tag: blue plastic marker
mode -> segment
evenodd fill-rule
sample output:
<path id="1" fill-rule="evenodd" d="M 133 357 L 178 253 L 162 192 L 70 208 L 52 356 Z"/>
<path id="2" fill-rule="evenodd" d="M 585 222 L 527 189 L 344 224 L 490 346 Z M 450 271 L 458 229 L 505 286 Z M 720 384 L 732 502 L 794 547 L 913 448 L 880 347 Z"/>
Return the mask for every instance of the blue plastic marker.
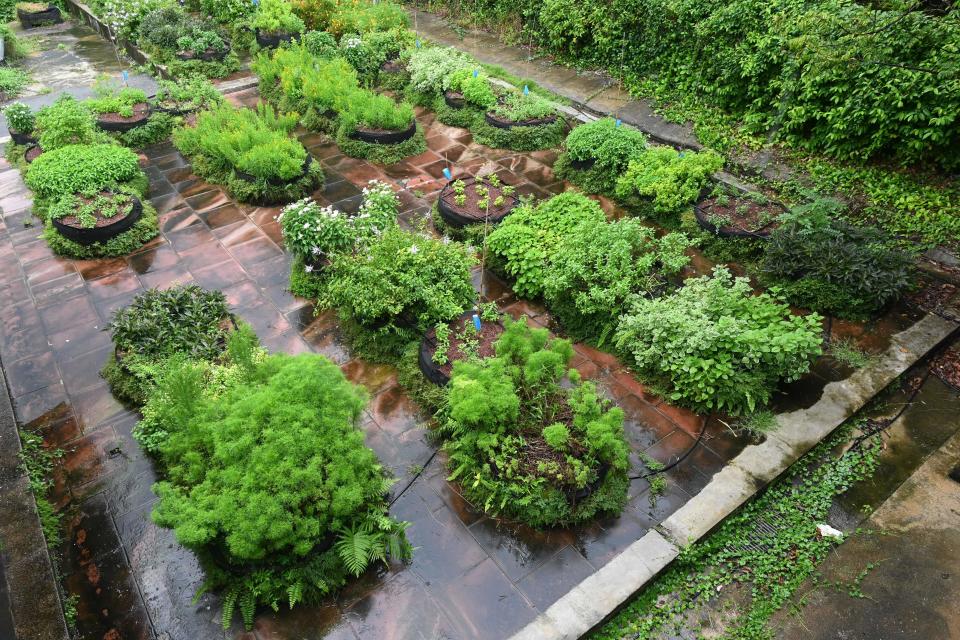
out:
<path id="1" fill-rule="evenodd" d="M 416 48 L 420 48 L 421 46 L 421 42 L 418 38 L 417 40 L 416 38 L 415 43 Z"/>
<path id="2" fill-rule="evenodd" d="M 452 174 L 449 168 L 443 168 L 442 172 L 445 177 L 449 180 L 452 179 Z"/>
<path id="3" fill-rule="evenodd" d="M 617 118 L 615 122 L 615 127 L 620 127 L 622 123 L 621 119 Z"/>
<path id="4" fill-rule="evenodd" d="M 528 95 L 529 94 L 529 90 L 528 85 L 524 85 L 523 92 L 524 95 Z"/>
<path id="5" fill-rule="evenodd" d="M 473 72 L 473 77 L 476 78 L 478 77 L 479 73 L 479 69 L 475 69 Z"/>
<path id="6" fill-rule="evenodd" d="M 127 70 L 122 70 L 121 76 L 125 85 L 128 83 L 129 74 Z"/>
<path id="7" fill-rule="evenodd" d="M 475 312 L 472 317 L 475 328 L 478 332 L 481 330 L 481 321 L 479 315 Z"/>

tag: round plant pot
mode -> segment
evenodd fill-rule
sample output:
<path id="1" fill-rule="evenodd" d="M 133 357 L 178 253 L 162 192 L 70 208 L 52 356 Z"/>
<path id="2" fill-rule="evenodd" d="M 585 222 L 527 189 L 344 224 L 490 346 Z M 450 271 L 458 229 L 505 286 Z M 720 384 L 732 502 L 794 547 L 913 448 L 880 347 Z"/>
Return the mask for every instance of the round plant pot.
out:
<path id="1" fill-rule="evenodd" d="M 464 108 L 466 104 L 466 101 L 462 93 L 449 90 L 445 90 L 443 94 L 444 101 L 448 107 L 457 110 Z"/>
<path id="2" fill-rule="evenodd" d="M 704 202 L 709 199 L 712 187 L 704 187 L 700 192 L 697 202 L 694 206 L 694 215 L 699 226 L 703 229 L 720 237 L 737 238 L 768 239 L 770 235 L 777 225 L 775 219 L 753 230 L 749 230 L 733 226 L 718 226 L 710 220 L 711 214 Z M 785 212 L 785 208 L 778 204 L 777 207 Z"/>
<path id="3" fill-rule="evenodd" d="M 64 221 L 66 219 L 56 219 L 52 220 L 53 225 L 62 236 L 79 244 L 86 245 L 105 242 L 130 229 L 140 218 L 143 212 L 143 207 L 141 201 L 136 196 L 132 196 L 132 208 L 127 215 L 118 219 L 98 220 L 98 225 L 92 228 L 84 228 L 76 226 Z"/>
<path id="4" fill-rule="evenodd" d="M 34 137 L 28 134 L 20 133 L 13 129 L 8 129 L 12 141 L 18 145 L 34 145 L 38 142 Z"/>
<path id="5" fill-rule="evenodd" d="M 558 117 L 553 115 L 543 118 L 532 119 L 520 121 L 514 121 L 503 118 L 489 111 L 484 114 L 485 121 L 492 126 L 501 129 L 508 129 L 518 127 L 532 127 L 548 125 L 554 123 Z"/>
<path id="6" fill-rule="evenodd" d="M 270 178 L 266 180 L 267 184 L 274 186 L 281 186 L 300 179 L 307 175 L 313 160 L 312 156 L 307 153 L 303 166 L 301 175 L 297 178 L 292 179 L 278 178 Z M 254 183 L 261 179 L 249 173 L 242 172 L 238 170 L 234 170 L 235 175 L 240 179 L 246 182 Z"/>
<path id="7" fill-rule="evenodd" d="M 117 113 L 100 114 L 97 119 L 96 124 L 102 130 L 112 132 L 126 132 L 141 126 L 145 125 L 148 121 L 152 112 L 150 105 L 144 102 L 133 106 L 133 115 L 128 118 Z"/>
<path id="8" fill-rule="evenodd" d="M 423 335 L 418 352 L 418 366 L 425 377 L 431 382 L 439 386 L 445 386 L 450 380 L 450 373 L 452 369 L 452 362 L 445 365 L 438 365 L 433 359 L 436 347 L 436 339 L 435 328 L 432 327 Z M 495 341 L 504 330 L 503 324 L 498 321 L 483 321 L 483 328 L 489 332 L 484 342 L 490 345 Z M 453 324 L 457 327 L 461 327 L 464 323 L 471 322 L 474 311 L 470 310 L 461 314 Z M 491 346 L 487 355 L 493 355 Z"/>
<path id="9" fill-rule="evenodd" d="M 208 49 L 198 55 L 192 52 L 184 51 L 176 53 L 176 58 L 182 61 L 200 60 L 206 62 L 218 62 L 223 61 L 230 52 L 229 45 L 223 51 L 219 51 L 212 49 Z"/>
<path id="10" fill-rule="evenodd" d="M 568 497 L 572 503 L 576 504 L 590 497 L 603 483 L 610 469 L 610 465 L 603 462 L 598 470 L 597 479 L 583 487 L 568 495 Z"/>
<path id="11" fill-rule="evenodd" d="M 261 48 L 274 48 L 285 42 L 292 42 L 297 35 L 293 33 L 267 33 L 261 32 L 259 29 L 255 31 L 256 41 Z"/>
<path id="12" fill-rule="evenodd" d="M 400 131 L 396 131 L 357 129 L 350 134 L 350 138 L 364 142 L 382 145 L 392 145 L 401 143 L 413 138 L 417 130 L 417 124 L 414 120 L 407 129 Z"/>
<path id="13" fill-rule="evenodd" d="M 59 8 L 51 5 L 47 9 L 37 12 L 26 12 L 19 8 L 17 10 L 17 15 L 20 22 L 25 29 L 33 28 L 47 24 L 58 24 L 64 21 Z"/>
<path id="14" fill-rule="evenodd" d="M 44 152 L 38 145 L 34 144 L 28 148 L 25 152 L 24 157 L 25 162 L 29 165 L 31 163 Z"/>
<path id="15" fill-rule="evenodd" d="M 451 180 L 441 191 L 438 200 L 438 211 L 444 222 L 453 227 L 460 228 L 472 224 L 488 222 L 495 224 L 503 220 L 519 203 L 519 199 L 514 196 L 504 196 L 504 204 L 498 207 L 491 207 L 488 214 L 486 207 L 481 209 L 476 203 L 478 198 L 473 190 L 478 182 L 474 176 L 460 180 L 464 183 L 466 199 L 464 205 L 458 205 L 455 200 L 454 183 L 459 180 Z M 489 191 L 488 199 L 491 205 L 496 198 L 501 195 L 500 189 L 493 186 L 487 181 L 482 181 L 482 185 L 487 187 Z"/>
<path id="16" fill-rule="evenodd" d="M 596 163 L 596 159 L 592 158 L 588 158 L 583 160 L 570 160 L 570 166 L 574 169 L 580 171 L 586 171 L 592 169 Z"/>
<path id="17" fill-rule="evenodd" d="M 173 116 L 184 116 L 195 112 L 196 108 L 181 108 L 177 106 L 165 106 L 161 104 L 158 104 L 153 106 L 154 111 L 167 114 Z"/>

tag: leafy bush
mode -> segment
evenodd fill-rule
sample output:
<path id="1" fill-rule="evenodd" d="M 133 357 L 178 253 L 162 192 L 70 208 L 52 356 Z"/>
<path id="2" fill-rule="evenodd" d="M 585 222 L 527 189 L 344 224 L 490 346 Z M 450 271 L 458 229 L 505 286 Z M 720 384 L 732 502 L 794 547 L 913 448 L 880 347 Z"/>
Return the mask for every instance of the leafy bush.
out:
<path id="1" fill-rule="evenodd" d="M 582 223 L 589 222 L 599 224 L 605 222 L 605 215 L 597 202 L 575 192 L 566 192 L 536 205 L 522 204 L 506 217 L 488 237 L 488 248 L 502 263 L 502 268 L 513 280 L 513 289 L 519 296 L 535 298 L 543 295 L 548 273 L 548 266 L 565 238 Z"/>
<path id="2" fill-rule="evenodd" d="M 364 201 L 356 215 L 350 215 L 339 211 L 330 206 L 322 207 L 311 199 L 305 199 L 285 207 L 278 217 L 283 234 L 285 246 L 295 254 L 313 259 L 323 256 L 330 256 L 354 249 L 395 224 L 399 201 L 389 186 L 373 179 L 363 191 Z"/>
<path id="3" fill-rule="evenodd" d="M 146 93 L 140 89 L 129 87 L 122 88 L 99 85 L 97 89 L 97 97 L 88 100 L 84 103 L 93 113 L 98 114 L 115 113 L 128 118 L 134 115 L 133 108 L 136 104 L 146 103 L 147 99 Z"/>
<path id="4" fill-rule="evenodd" d="M 754 295 L 747 278 L 733 278 L 725 268 L 717 267 L 713 275 L 690 280 L 676 293 L 653 299 L 638 299 L 629 313 L 623 316 L 616 337 L 617 347 L 632 356 L 635 365 L 642 374 L 670 388 L 669 399 L 700 411 L 722 410 L 734 414 L 752 412 L 767 402 L 779 380 L 794 381 L 806 372 L 812 360 L 821 353 L 820 316 L 814 313 L 803 317 L 791 315 L 788 306 L 769 294 Z"/>
<path id="5" fill-rule="evenodd" d="M 307 32 L 301 37 L 300 42 L 305 49 L 312 55 L 324 59 L 330 58 L 336 55 L 338 51 L 337 43 L 334 37 L 326 31 L 314 30 Z"/>
<path id="6" fill-rule="evenodd" d="M 304 22 L 293 12 L 289 3 L 285 0 L 260 0 L 256 11 L 250 20 L 250 27 L 265 33 L 302 33 L 305 29 Z"/>
<path id="7" fill-rule="evenodd" d="M 212 17 L 219 23 L 229 25 L 234 25 L 241 22 L 255 11 L 257 5 L 247 0 L 199 0 L 199 5 L 203 13 Z"/>
<path id="8" fill-rule="evenodd" d="M 29 75 L 23 70 L 18 68 L 4 66 L 0 68 L 0 95 L 5 100 L 18 96 L 30 81 Z"/>
<path id="9" fill-rule="evenodd" d="M 518 519 L 535 527 L 566 526 L 590 519 L 600 512 L 618 513 L 625 504 L 629 482 L 627 475 L 629 450 L 623 436 L 623 412 L 600 399 L 592 382 L 580 383 L 578 372 L 566 370 L 574 351 L 567 340 L 550 340 L 548 330 L 529 327 L 525 319 L 516 322 L 505 318 L 505 331 L 495 344 L 496 357 L 478 361 L 455 361 L 446 406 L 441 418 L 441 431 L 450 438 L 445 447 L 449 454 L 450 480 L 459 480 L 466 497 L 492 515 Z M 561 385 L 566 376 L 571 385 Z"/>
<path id="10" fill-rule="evenodd" d="M 618 126 L 613 118 L 603 118 L 596 121 L 575 127 L 568 135 L 564 144 L 564 151 L 558 159 L 554 169 L 559 177 L 570 180 L 589 192 L 613 195 L 617 180 L 627 169 L 630 159 L 643 152 L 646 147 L 646 137 L 640 131 L 624 125 Z M 578 170 L 571 167 L 571 161 L 590 161 L 595 161 L 593 167 L 586 170 Z"/>
<path id="11" fill-rule="evenodd" d="M 111 358 L 104 370 L 104 375 L 115 395 L 128 402 L 143 404 L 147 399 L 149 388 L 154 382 L 163 362 L 175 355 L 183 355 L 192 360 L 217 361 L 224 351 L 231 326 L 228 307 L 224 295 L 218 291 L 206 291 L 196 285 L 181 285 L 165 290 L 150 289 L 136 297 L 130 305 L 117 311 L 108 326 L 119 360 Z"/>
<path id="12" fill-rule="evenodd" d="M 356 33 L 365 34 L 377 31 L 394 31 L 407 28 L 411 22 L 404 7 L 400 4 L 389 1 L 382 1 L 374 3 L 346 2 L 338 2 L 335 9 L 324 28 L 338 37 L 346 33 Z"/>
<path id="13" fill-rule="evenodd" d="M 400 131 L 407 129 L 414 120 L 414 112 L 411 105 L 404 102 L 398 103 L 388 96 L 370 91 L 364 90 L 359 90 L 351 95 L 345 111 L 341 113 L 341 119 L 342 127 L 351 132 L 359 128 L 378 130 Z"/>
<path id="14" fill-rule="evenodd" d="M 45 152 L 30 164 L 25 176 L 26 185 L 40 198 L 52 198 L 67 194 L 94 191 L 135 180 L 141 176 L 138 156 L 132 151 L 120 146 L 108 144 L 70 145 Z"/>
<path id="15" fill-rule="evenodd" d="M 502 96 L 499 101 L 490 111 L 504 119 L 515 122 L 542 119 L 557 115 L 553 106 L 544 99 L 532 94 L 525 94 L 518 91 L 511 91 Z"/>
<path id="16" fill-rule="evenodd" d="M 411 75 L 410 84 L 411 90 L 420 93 L 433 95 L 441 93 L 448 88 L 448 78 L 458 70 L 466 68 L 475 68 L 476 63 L 471 56 L 454 48 L 436 47 L 423 47 L 415 50 L 411 55 L 407 67 Z"/>
<path id="17" fill-rule="evenodd" d="M 474 301 L 475 295 L 471 280 L 470 269 L 474 262 L 472 255 L 459 243 L 446 242 L 394 227 L 386 230 L 362 251 L 340 254 L 334 257 L 331 273 L 320 301 L 323 307 L 336 308 L 346 324 L 354 325 L 365 334 L 372 355 L 383 357 L 389 354 L 395 355 L 402 346 L 432 325 L 455 318 Z M 358 348 L 365 349 L 365 344 L 357 343 Z"/>
<path id="18" fill-rule="evenodd" d="M 711 175 L 724 166 L 723 158 L 712 151 L 698 152 L 679 152 L 667 147 L 651 147 L 630 159 L 625 173 L 616 181 L 615 192 L 617 197 L 644 212 L 660 219 L 674 220 L 682 208 L 693 203 Z"/>
<path id="19" fill-rule="evenodd" d="M 155 104 L 185 111 L 209 109 L 224 102 L 223 94 L 205 78 L 201 74 L 178 78 L 174 81 L 158 80 L 158 86 L 155 98 Z"/>
<path id="20" fill-rule="evenodd" d="M 146 15 L 167 4 L 169 0 L 100 0 L 98 10 L 98 15 L 104 24 L 108 25 L 118 40 L 135 41 L 139 32 L 141 23 Z"/>
<path id="21" fill-rule="evenodd" d="M 8 129 L 12 130 L 25 135 L 29 135 L 34 132 L 35 122 L 35 116 L 31 109 L 23 103 L 17 102 L 9 105 L 2 110 L 7 122 Z"/>
<path id="22" fill-rule="evenodd" d="M 69 145 L 84 145 L 107 140 L 107 135 L 96 129 L 94 116 L 87 107 L 68 94 L 64 94 L 52 104 L 37 110 L 35 127 L 38 141 L 42 149 L 48 152 Z"/>
<path id="23" fill-rule="evenodd" d="M 879 229 L 867 227 L 856 227 L 844 222 L 801 213 L 776 229 L 767 243 L 761 268 L 768 283 L 780 287 L 791 303 L 841 318 L 865 319 L 897 299 L 913 283 L 914 257 L 897 247 L 892 239 Z"/>
<path id="24" fill-rule="evenodd" d="M 489 77 L 483 73 L 465 68 L 461 68 L 452 74 L 448 80 L 448 89 L 461 92 L 468 103 L 482 109 L 489 109 L 497 103 L 497 96 L 491 87 Z"/>
<path id="25" fill-rule="evenodd" d="M 168 433 L 158 450 L 168 475 L 154 487 L 159 499 L 152 515 L 156 524 L 173 529 L 179 543 L 197 552 L 208 576 L 201 590 L 224 589 L 223 624 L 227 627 L 237 607 L 249 630 L 257 604 L 278 608 L 281 603 L 317 602 L 375 563 L 409 558 L 412 551 L 403 534 L 407 525 L 388 518 L 384 494 L 389 485 L 373 452 L 364 445 L 362 432 L 355 427 L 366 402 L 364 391 L 348 382 L 338 367 L 322 356 L 277 354 L 258 361 L 248 359 L 227 384 L 205 385 L 205 366 L 187 362 L 167 369 L 161 382 L 160 395 Z"/>
<path id="26" fill-rule="evenodd" d="M 654 230 L 634 218 L 610 222 L 594 218 L 579 225 L 562 239 L 556 251 L 547 261 L 547 273 L 543 284 L 544 296 L 552 311 L 567 331 L 577 338 L 594 340 L 602 344 L 612 335 L 620 316 L 637 296 L 648 295 L 665 286 L 667 276 L 677 274 L 690 261 L 683 251 L 691 245 L 691 240 L 681 233 L 671 233 L 658 238 Z"/>
<path id="27" fill-rule="evenodd" d="M 150 53 L 163 61 L 181 63 L 175 54 L 184 53 L 197 57 L 205 53 L 225 54 L 229 49 L 228 43 L 215 24 L 207 18 L 200 19 L 188 13 L 178 6 L 174 5 L 159 8 L 146 15 L 143 20 L 140 28 L 141 42 Z M 218 64 L 214 62 L 208 63 L 201 60 L 192 60 L 193 66 L 202 68 L 208 64 Z M 210 75 L 223 75 L 218 72 Z"/>

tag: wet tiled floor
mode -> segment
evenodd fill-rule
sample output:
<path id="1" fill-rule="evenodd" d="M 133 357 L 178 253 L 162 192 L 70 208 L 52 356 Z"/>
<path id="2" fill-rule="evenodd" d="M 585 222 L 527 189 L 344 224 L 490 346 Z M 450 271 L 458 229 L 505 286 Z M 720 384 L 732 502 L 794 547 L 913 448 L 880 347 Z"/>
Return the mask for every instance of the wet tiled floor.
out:
<path id="1" fill-rule="evenodd" d="M 372 397 L 362 426 L 368 443 L 399 479 L 396 493 L 411 483 L 413 467 L 427 464 L 437 447 L 425 429 L 426 418 L 398 387 L 393 370 L 353 359 L 331 312 L 315 315 L 310 303 L 285 291 L 291 258 L 283 249 L 275 208 L 255 207 L 234 202 L 219 188 L 200 181 L 169 143 L 146 150 L 142 163 L 150 179 L 150 198 L 160 214 L 161 235 L 131 257 L 76 262 L 53 256 L 31 222 L 30 197 L 16 170 L 3 163 L 0 173 L 0 324 L 0 349 L 19 420 L 66 453 L 57 474 L 57 502 L 66 515 L 67 532 L 62 565 L 67 591 L 80 597 L 78 628 L 83 639 L 160 638 L 165 640 L 347 638 L 505 638 L 679 507 L 745 445 L 717 418 L 709 421 L 654 397 L 611 356 L 577 344 L 574 365 L 623 407 L 635 464 L 641 451 L 667 463 L 691 447 L 703 427 L 703 441 L 688 458 L 667 473 L 667 491 L 652 501 L 647 480 L 634 481 L 625 513 L 573 530 L 535 531 L 486 517 L 472 508 L 446 479 L 441 454 L 393 505 L 392 515 L 410 521 L 409 538 L 418 549 L 411 563 L 368 573 L 328 603 L 279 613 L 261 612 L 252 633 L 219 629 L 219 600 L 212 594 L 190 602 L 203 577 L 194 557 L 149 520 L 155 471 L 130 435 L 138 416 L 118 403 L 97 373 L 109 354 L 110 340 L 104 328 L 112 313 L 147 288 L 194 282 L 224 291 L 235 312 L 251 324 L 271 351 L 321 353 L 341 365 L 350 379 L 369 388 Z M 346 157 L 315 133 L 300 137 L 326 171 L 326 185 L 314 195 L 319 202 L 351 211 L 360 205 L 360 190 L 371 178 L 391 183 L 401 198 L 403 223 L 413 225 L 429 211 L 448 163 L 458 173 L 494 170 L 520 193 L 544 198 L 567 188 L 552 177 L 553 150 L 523 154 L 485 148 L 473 143 L 468 132 L 434 123 L 431 114 L 421 113 L 429 150 L 388 168 Z M 525 314 L 547 327 L 550 318 L 537 305 L 515 299 L 505 284 L 492 279 L 485 293 L 514 316 Z M 840 372 L 824 364 L 787 398 L 805 401 Z M 236 103 L 251 104 L 258 98 L 254 90 L 230 96 Z"/>

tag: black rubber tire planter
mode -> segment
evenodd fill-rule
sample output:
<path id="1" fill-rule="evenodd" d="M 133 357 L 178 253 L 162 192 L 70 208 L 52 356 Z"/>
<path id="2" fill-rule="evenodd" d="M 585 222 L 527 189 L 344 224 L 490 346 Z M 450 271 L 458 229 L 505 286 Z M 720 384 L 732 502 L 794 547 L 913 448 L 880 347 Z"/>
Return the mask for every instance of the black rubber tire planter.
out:
<path id="1" fill-rule="evenodd" d="M 15 145 L 34 145 L 38 142 L 34 137 L 28 134 L 20 133 L 12 129 L 8 129 L 11 139 Z"/>
<path id="2" fill-rule="evenodd" d="M 349 137 L 355 140 L 372 144 L 385 145 L 390 145 L 399 144 L 412 138 L 416 135 L 417 129 L 417 122 L 414 120 L 407 129 L 400 131 L 367 131 L 358 129 L 350 133 Z"/>
<path id="3" fill-rule="evenodd" d="M 25 29 L 29 29 L 47 24 L 58 24 L 64 22 L 59 8 L 50 4 L 46 10 L 38 12 L 26 12 L 18 8 L 16 13 L 21 24 Z"/>
<path id="4" fill-rule="evenodd" d="M 266 179 L 267 184 L 274 186 L 282 186 L 301 179 L 307 175 L 313 160 L 312 156 L 308 152 L 303 164 L 301 176 L 288 179 L 282 178 L 272 178 Z M 249 183 L 256 183 L 260 178 L 251 174 L 235 169 L 234 172 L 237 178 Z"/>
<path id="5" fill-rule="evenodd" d="M 255 32 L 256 42 L 262 48 L 275 48 L 285 42 L 292 42 L 297 35 L 293 33 L 283 33 L 271 34 L 263 33 L 258 28 Z"/>
<path id="6" fill-rule="evenodd" d="M 199 60 L 205 62 L 219 62 L 224 60 L 230 52 L 229 43 L 227 43 L 227 47 L 220 52 L 208 49 L 199 55 L 195 55 L 188 52 L 179 52 L 175 55 L 177 59 L 183 61 Z"/>
<path id="7" fill-rule="evenodd" d="M 581 171 L 586 171 L 592 169 L 596 163 L 596 158 L 589 158 L 582 160 L 570 159 L 570 167 L 576 170 Z"/>
<path id="8" fill-rule="evenodd" d="M 489 111 L 484 114 L 485 121 L 491 126 L 502 129 L 509 129 L 517 127 L 532 127 L 549 125 L 556 121 L 557 116 L 553 115 L 543 118 L 533 119 L 521 121 L 511 121 L 503 119 Z"/>
<path id="9" fill-rule="evenodd" d="M 485 223 L 485 219 L 468 216 L 456 210 L 456 204 L 450 202 L 453 198 L 455 182 L 462 181 L 467 186 L 476 184 L 477 180 L 474 176 L 469 178 L 451 180 L 443 188 L 438 196 L 437 207 L 439 214 L 445 223 L 455 228 L 462 228 L 471 224 Z M 491 214 L 487 219 L 492 224 L 500 223 L 519 203 L 519 198 L 512 196 L 504 196 L 506 209 Z M 483 182 L 486 186 L 490 186 L 488 182 Z"/>
<path id="10" fill-rule="evenodd" d="M 148 103 L 145 111 L 137 112 L 133 118 L 120 121 L 111 121 L 101 119 L 106 114 L 101 114 L 96 121 L 97 127 L 104 131 L 113 132 L 126 132 L 144 125 L 148 122 L 153 110 Z"/>
<path id="11" fill-rule="evenodd" d="M 704 187 L 701 191 L 694 207 L 694 216 L 699 226 L 703 229 L 720 237 L 729 238 L 749 238 L 767 240 L 774 229 L 770 227 L 777 221 L 772 220 L 755 231 L 751 231 L 733 228 L 718 227 L 710 222 L 708 213 L 703 209 L 702 204 L 709 196 L 711 191 L 711 187 Z"/>
<path id="12" fill-rule="evenodd" d="M 418 365 L 422 373 L 430 382 L 439 386 L 444 386 L 448 384 L 451 377 L 442 371 L 442 366 L 433 361 L 433 356 L 436 348 L 435 339 L 435 328 L 431 327 L 424 335 L 421 340 L 418 352 Z M 459 316 L 457 320 L 471 317 L 475 311 L 469 310 Z M 499 321 L 493 322 L 502 328 L 502 324 Z"/>
<path id="13" fill-rule="evenodd" d="M 27 148 L 24 154 L 24 161 L 28 164 L 32 163 L 36 158 L 42 155 L 43 151 L 37 144 L 33 144 Z M 31 157 L 31 153 L 35 151 L 39 152 Z"/>
<path id="14" fill-rule="evenodd" d="M 159 105 L 153 107 L 154 111 L 167 114 L 171 116 L 185 116 L 197 111 L 196 108 L 183 109 L 175 107 L 166 107 Z"/>
<path id="15" fill-rule="evenodd" d="M 443 94 L 445 104 L 452 109 L 458 110 L 464 108 L 466 104 L 466 101 L 463 95 L 446 89 Z"/>
<path id="16" fill-rule="evenodd" d="M 85 246 L 97 243 L 103 243 L 117 236 L 131 228 L 140 218 L 143 212 L 142 202 L 136 196 L 132 196 L 132 209 L 126 217 L 113 223 L 101 227 L 87 228 L 80 228 L 67 225 L 57 219 L 52 220 L 53 225 L 62 236 L 72 241 Z"/>

